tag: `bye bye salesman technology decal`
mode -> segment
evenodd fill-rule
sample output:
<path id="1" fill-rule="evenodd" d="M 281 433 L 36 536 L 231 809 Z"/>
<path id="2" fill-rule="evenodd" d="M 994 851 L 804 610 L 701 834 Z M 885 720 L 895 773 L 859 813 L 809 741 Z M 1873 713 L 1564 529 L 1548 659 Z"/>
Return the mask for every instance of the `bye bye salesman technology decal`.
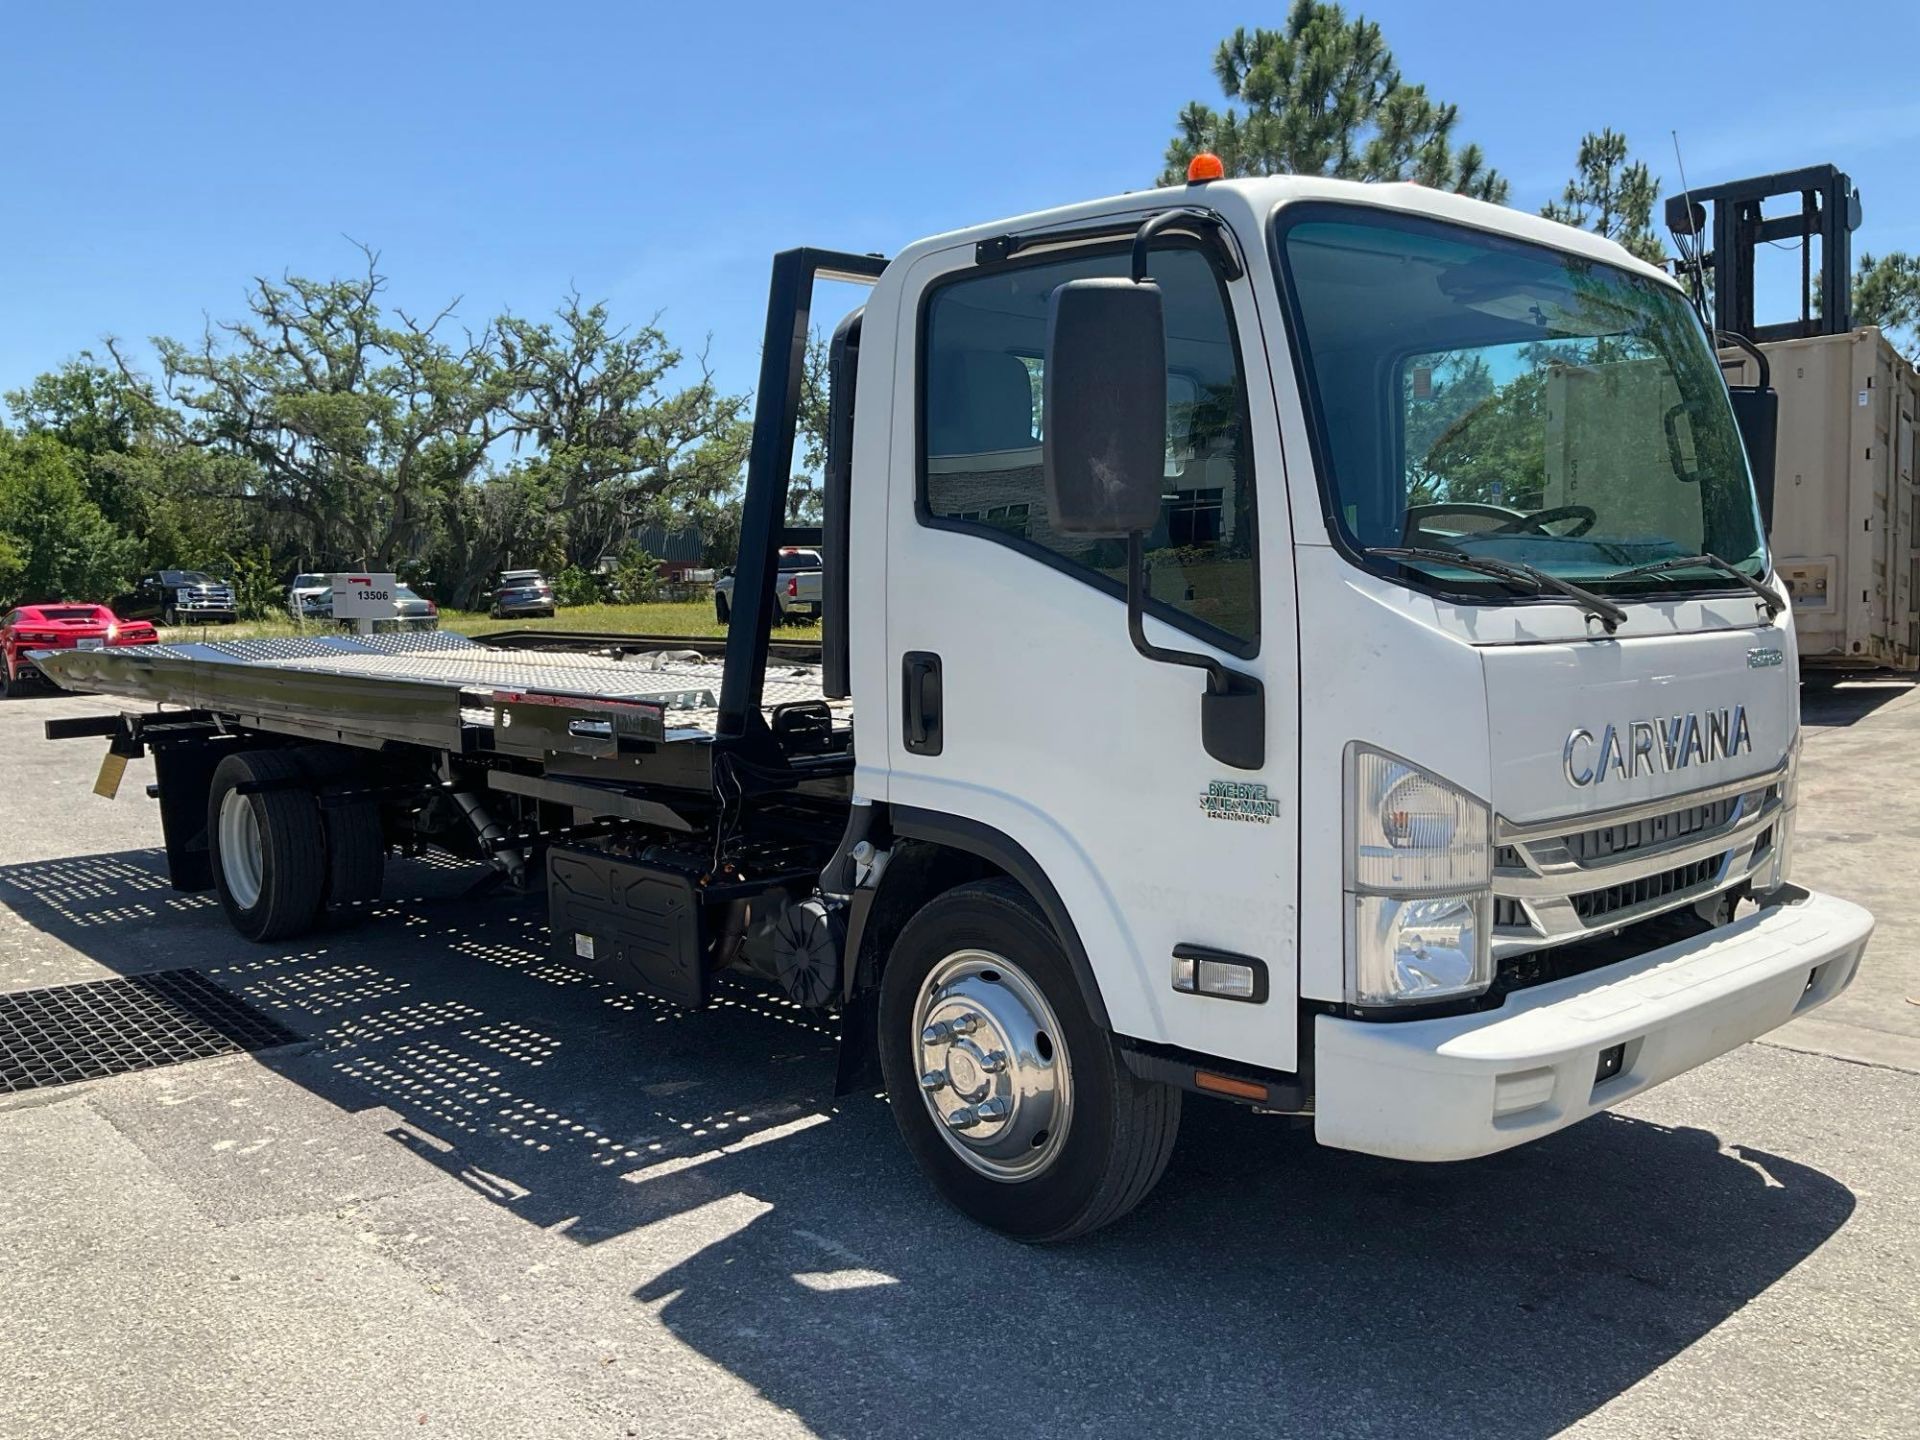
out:
<path id="1" fill-rule="evenodd" d="M 1246 823 L 1269 824 L 1278 812 L 1280 802 L 1270 797 L 1266 784 L 1217 780 L 1209 782 L 1207 791 L 1200 796 L 1200 805 L 1208 818 Z"/>

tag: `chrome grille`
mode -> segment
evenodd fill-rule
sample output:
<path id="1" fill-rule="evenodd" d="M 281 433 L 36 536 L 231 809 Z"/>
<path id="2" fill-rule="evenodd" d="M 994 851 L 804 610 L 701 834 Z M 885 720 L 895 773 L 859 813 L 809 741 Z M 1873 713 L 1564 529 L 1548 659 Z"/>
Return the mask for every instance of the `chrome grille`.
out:
<path id="1" fill-rule="evenodd" d="M 1682 897 L 1712 883 L 1717 877 L 1723 862 L 1721 858 L 1708 858 L 1640 879 L 1572 896 L 1574 912 L 1583 920 L 1590 923 L 1616 913 L 1670 897 Z"/>
<path id="2" fill-rule="evenodd" d="M 1687 806 L 1669 813 L 1605 827 L 1576 832 L 1565 837 L 1568 853 L 1583 863 L 1618 855 L 1628 855 L 1648 847 L 1702 832 L 1725 824 L 1739 803 L 1740 797 L 1728 796 L 1710 802 Z"/>
<path id="3" fill-rule="evenodd" d="M 1773 823 L 1783 804 L 1781 771 L 1682 796 L 1561 822 L 1518 825 L 1502 820 L 1496 826 L 1493 920 L 1496 953 L 1509 955 L 1602 933 L 1708 896 L 1747 877 L 1771 858 Z"/>

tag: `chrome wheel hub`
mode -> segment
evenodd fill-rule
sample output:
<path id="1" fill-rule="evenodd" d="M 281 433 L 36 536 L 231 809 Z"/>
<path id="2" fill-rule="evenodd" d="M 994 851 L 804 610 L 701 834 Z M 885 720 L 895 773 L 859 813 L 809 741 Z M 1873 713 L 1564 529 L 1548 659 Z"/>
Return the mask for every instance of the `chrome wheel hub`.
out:
<path id="1" fill-rule="evenodd" d="M 934 966 L 921 987 L 914 1012 L 916 1054 L 922 1097 L 944 1140 L 970 1167 L 991 1178 L 1009 1182 L 1027 1179 L 1043 1171 L 1060 1154 L 1071 1119 L 1072 1093 L 1064 1041 L 1054 1012 L 1036 985 L 1002 957 L 982 950 L 956 951 Z"/>

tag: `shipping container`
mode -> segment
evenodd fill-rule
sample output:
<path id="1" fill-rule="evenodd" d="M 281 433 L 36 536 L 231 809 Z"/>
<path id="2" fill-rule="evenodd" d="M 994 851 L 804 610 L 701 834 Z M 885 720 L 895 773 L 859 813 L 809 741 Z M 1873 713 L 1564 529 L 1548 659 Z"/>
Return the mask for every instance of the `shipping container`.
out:
<path id="1" fill-rule="evenodd" d="M 1791 592 L 1803 674 L 1873 668 L 1920 669 L 1920 518 L 1916 498 L 1916 416 L 1920 414 L 1920 375 L 1873 326 L 1843 333 L 1762 344 L 1780 400 L 1775 510 L 1771 537 L 1776 566 Z M 1758 369 L 1752 358 L 1731 349 L 1721 356 L 1730 383 L 1754 383 Z"/>

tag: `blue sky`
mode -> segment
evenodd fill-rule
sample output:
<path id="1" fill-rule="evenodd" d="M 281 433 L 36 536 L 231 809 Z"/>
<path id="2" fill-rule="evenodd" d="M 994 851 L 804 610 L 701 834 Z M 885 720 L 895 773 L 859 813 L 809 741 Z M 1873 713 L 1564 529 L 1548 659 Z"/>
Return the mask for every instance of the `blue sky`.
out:
<path id="1" fill-rule="evenodd" d="M 921 234 L 1150 183 L 1181 103 L 1218 97 L 1209 70 L 1214 45 L 1237 24 L 1279 24 L 1285 4 L 1025 4 L 1003 12 L 1015 25 L 916 5 L 436 5 L 403 3 L 114 5 L 73 2 L 8 8 L 0 60 L 0 389 L 12 388 L 111 333 L 139 342 L 238 314 L 250 275 L 352 271 L 351 235 L 380 249 L 396 303 L 425 310 L 462 295 L 461 317 L 477 325 L 502 309 L 541 314 L 572 284 L 632 322 L 653 316 L 689 351 L 706 341 L 724 384 L 744 391 L 755 379 L 769 254 L 794 243 L 891 252 Z M 1358 8 L 1381 23 L 1406 75 L 1461 107 L 1460 137 L 1479 140 L 1529 210 L 1559 191 L 1583 129 L 1620 127 L 1674 189 L 1670 129 L 1678 128 L 1695 185 L 1832 159 L 1860 183 L 1866 216 L 1857 249 L 1920 248 L 1920 101 L 1910 82 L 1819 68 L 1821 12 L 1760 0 L 1686 34 L 1671 3 L 1438 5 L 1382 0 Z M 1920 6 L 1891 5 L 1837 48 L 1906 63 L 1920 50 Z"/>

